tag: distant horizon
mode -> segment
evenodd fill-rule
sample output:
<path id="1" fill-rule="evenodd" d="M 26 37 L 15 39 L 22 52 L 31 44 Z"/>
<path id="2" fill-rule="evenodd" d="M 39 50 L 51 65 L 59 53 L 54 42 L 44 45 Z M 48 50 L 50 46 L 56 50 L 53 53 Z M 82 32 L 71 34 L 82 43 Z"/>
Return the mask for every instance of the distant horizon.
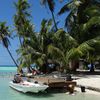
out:
<path id="1" fill-rule="evenodd" d="M 3 65 L 4 64 L 0 65 L 0 67 L 16 67 L 16 65 L 10 65 L 12 64 L 6 65 L 5 64 Z"/>

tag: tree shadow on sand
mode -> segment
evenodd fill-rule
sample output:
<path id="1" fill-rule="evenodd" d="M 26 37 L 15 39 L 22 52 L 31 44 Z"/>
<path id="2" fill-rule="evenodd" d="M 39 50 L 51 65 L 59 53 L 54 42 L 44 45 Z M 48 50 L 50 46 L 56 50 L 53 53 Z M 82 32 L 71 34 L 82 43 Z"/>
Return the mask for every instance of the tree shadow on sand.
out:
<path id="1" fill-rule="evenodd" d="M 90 70 L 84 70 L 86 71 L 82 70 L 81 71 L 77 71 L 72 73 L 74 76 L 81 77 L 85 77 L 92 76 L 92 77 L 96 75 L 100 75 L 100 70 L 97 70 L 93 72 L 88 71 Z"/>

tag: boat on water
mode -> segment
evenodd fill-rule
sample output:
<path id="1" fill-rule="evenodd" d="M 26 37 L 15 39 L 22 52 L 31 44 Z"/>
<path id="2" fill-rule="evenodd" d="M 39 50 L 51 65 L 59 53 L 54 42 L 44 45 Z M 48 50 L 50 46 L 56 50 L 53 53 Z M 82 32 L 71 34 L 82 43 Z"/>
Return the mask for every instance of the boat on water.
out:
<path id="1" fill-rule="evenodd" d="M 48 87 L 49 86 L 45 84 L 41 84 L 37 82 L 32 82 L 24 81 L 19 83 L 15 83 L 12 81 L 11 81 L 9 86 L 16 90 L 24 93 L 31 92 L 36 93 L 45 91 Z"/>

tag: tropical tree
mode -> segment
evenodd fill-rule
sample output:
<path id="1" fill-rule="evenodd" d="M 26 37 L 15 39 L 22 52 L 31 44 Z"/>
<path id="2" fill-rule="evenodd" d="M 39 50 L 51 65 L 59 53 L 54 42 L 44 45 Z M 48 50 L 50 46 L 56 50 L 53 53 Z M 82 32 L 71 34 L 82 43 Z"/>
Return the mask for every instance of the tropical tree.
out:
<path id="1" fill-rule="evenodd" d="M 92 32 L 94 32 L 93 30 L 97 31 L 98 33 L 97 33 L 97 35 L 96 34 L 94 34 L 94 37 L 95 35 L 97 36 L 99 32 L 98 32 L 98 27 L 97 27 L 98 25 L 96 26 L 97 28 L 93 28 L 93 24 L 99 23 L 99 18 L 98 17 L 100 16 L 99 10 L 100 10 L 100 7 L 99 7 L 100 3 L 97 2 L 96 0 L 89 0 L 87 1 L 88 0 L 82 1 L 82 0 L 74 0 L 64 5 L 64 7 L 61 8 L 60 12 L 58 13 L 59 15 L 64 13 L 70 11 L 70 13 L 68 14 L 68 16 L 66 17 L 66 20 L 65 20 L 65 26 L 67 26 L 67 31 L 75 38 L 79 41 L 81 40 L 82 43 L 86 37 L 89 38 L 87 35 L 90 33 L 92 34 L 88 36 L 91 36 L 91 38 L 93 38 L 93 35 Z M 89 30 L 87 30 L 91 28 L 92 30 L 91 32 L 88 32 Z M 86 25 L 86 23 L 88 24 L 88 27 L 84 25 Z M 84 30 L 83 34 L 82 34 L 82 30 Z M 96 22 L 94 20 L 96 20 Z M 85 37 L 84 35 L 86 35 Z M 80 36 L 83 35 L 83 36 Z M 91 23 L 89 24 L 89 23 Z M 82 37 L 84 37 L 82 38 Z M 83 38 L 85 38 L 83 39 Z M 88 22 L 88 23 L 87 22 Z M 95 23 L 94 23 L 95 22 Z M 86 28 L 87 27 L 87 28 Z M 91 27 L 92 27 L 92 28 Z M 88 33 L 87 32 L 88 32 Z M 81 39 L 80 38 L 81 38 Z M 87 39 L 88 40 L 88 39 Z"/>
<path id="2" fill-rule="evenodd" d="M 53 31 L 52 33 L 51 29 L 52 31 L 52 25 L 51 27 L 52 23 L 52 20 L 48 20 L 50 21 L 43 19 L 43 21 L 41 23 L 41 29 L 39 33 L 35 33 L 34 30 L 32 33 L 34 34 L 31 34 L 31 38 L 26 40 L 25 43 L 26 46 L 27 44 L 27 48 L 23 49 L 25 48 L 21 48 L 20 53 L 21 51 L 21 55 L 20 59 L 21 57 L 20 61 L 23 62 L 24 62 L 24 66 L 26 66 L 25 64 L 31 63 L 30 64 L 30 65 L 35 63 L 36 64 L 40 67 L 40 70 L 41 68 L 43 72 L 44 71 L 46 70 L 46 66 L 42 66 L 46 64 L 49 58 L 48 51 L 48 44 L 49 46 L 52 42 Z M 30 62 L 26 63 L 26 59 L 30 60 L 28 61 Z M 23 66 L 23 63 L 22 64 Z"/>
<path id="3" fill-rule="evenodd" d="M 51 56 L 52 54 L 52 59 L 53 59 L 60 64 L 60 67 L 63 67 L 65 69 L 69 69 L 68 63 L 69 63 L 67 59 L 68 59 L 67 54 L 68 51 L 72 48 L 77 46 L 78 45 L 76 40 L 62 29 L 60 29 L 54 34 L 53 39 L 53 44 L 51 44 L 48 48 L 48 52 Z"/>
<path id="4" fill-rule="evenodd" d="M 23 46 L 20 47 L 17 51 L 17 52 L 20 56 L 18 60 L 20 64 L 20 69 L 19 70 L 23 67 L 27 67 L 29 71 L 30 73 L 31 71 L 31 64 L 33 64 L 33 62 L 31 58 L 31 54 L 33 49 L 27 44 L 31 42 L 29 41 L 31 41 L 34 36 L 35 38 L 35 34 L 33 25 L 29 22 L 27 24 L 27 20 L 24 24 L 25 25 L 24 28 L 24 32 L 28 35 L 25 35 L 24 37 Z M 28 33 L 29 34 L 27 34 L 27 33 Z"/>
<path id="5" fill-rule="evenodd" d="M 53 23 L 54 21 L 55 30 L 57 31 L 58 30 L 57 25 L 55 20 L 54 13 L 55 1 L 53 0 L 40 0 L 41 4 L 46 6 L 47 4 L 52 15 Z"/>
<path id="6" fill-rule="evenodd" d="M 17 35 L 19 38 L 20 43 L 21 45 L 19 49 L 18 51 L 17 49 L 19 56 L 20 54 L 20 58 L 19 59 L 21 60 L 18 60 L 20 64 L 20 68 L 19 71 L 23 66 L 28 68 L 28 69 L 30 73 L 30 63 L 31 65 L 30 60 L 29 58 L 24 55 L 30 52 L 28 52 L 28 47 L 26 43 L 26 41 L 30 40 L 31 38 L 31 36 L 34 32 L 34 26 L 35 25 L 31 24 L 30 17 L 31 16 L 29 12 L 28 11 L 29 7 L 30 8 L 29 2 L 28 4 L 27 0 L 18 0 L 17 4 L 16 2 L 15 5 L 16 9 L 16 13 L 14 17 L 14 22 L 17 33 Z"/>
<path id="7" fill-rule="evenodd" d="M 28 18 L 30 17 L 30 13 L 29 15 L 28 10 L 30 7 L 29 2 L 28 4 L 27 0 L 19 0 L 17 1 L 19 2 L 15 3 L 14 4 L 16 8 L 16 14 L 14 16 L 14 24 L 17 32 L 17 36 L 18 35 L 21 46 L 23 46 L 24 36 L 27 35 L 29 34 L 25 32 L 25 28 L 26 30 L 25 25 L 27 25 L 29 22 Z"/>
<path id="8" fill-rule="evenodd" d="M 77 40 L 79 45 L 80 45 L 86 41 L 89 41 L 90 39 L 94 39 L 98 36 L 99 38 L 100 34 L 100 19 L 99 21 L 100 15 L 99 11 L 100 9 L 100 2 L 97 2 L 97 0 L 87 0 L 89 1 L 85 0 L 83 1 L 81 0 L 74 0 L 68 3 L 60 10 L 59 14 L 65 13 L 66 11 L 70 11 L 70 12 L 66 19 L 65 24 L 67 27 L 67 29 L 69 33 L 72 36 Z M 95 53 L 93 52 L 94 53 L 89 52 L 89 56 L 90 55 L 90 53 L 92 58 Z M 74 52 L 74 50 L 77 50 L 75 49 L 71 50 Z M 95 48 L 97 48 L 96 46 Z M 90 62 L 92 62 L 91 60 Z M 92 41 L 91 42 L 92 44 Z M 99 47 L 99 44 L 98 45 Z"/>
<path id="9" fill-rule="evenodd" d="M 12 55 L 12 53 L 10 51 L 8 47 L 9 47 L 10 41 L 9 42 L 10 34 L 9 28 L 10 27 L 6 26 L 6 22 L 0 22 L 0 40 L 3 44 L 4 46 L 7 50 L 10 56 L 15 64 L 17 68 L 19 67 Z"/>

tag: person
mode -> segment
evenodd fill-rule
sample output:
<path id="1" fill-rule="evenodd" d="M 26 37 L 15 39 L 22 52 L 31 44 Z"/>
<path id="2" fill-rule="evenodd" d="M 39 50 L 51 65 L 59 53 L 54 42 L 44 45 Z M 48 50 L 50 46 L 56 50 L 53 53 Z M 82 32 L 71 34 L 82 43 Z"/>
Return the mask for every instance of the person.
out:
<path id="1" fill-rule="evenodd" d="M 32 69 L 32 74 L 35 75 L 40 74 L 39 70 L 36 69 Z"/>
<path id="2" fill-rule="evenodd" d="M 14 75 L 14 80 L 13 81 L 14 83 L 18 83 L 23 82 L 22 77 L 21 79 L 21 74 L 18 74 Z"/>
<path id="3" fill-rule="evenodd" d="M 74 92 L 74 85 L 71 84 L 68 86 L 69 94 L 73 94 Z"/>
<path id="4" fill-rule="evenodd" d="M 89 67 L 90 72 L 94 72 L 94 64 L 92 63 L 90 64 L 88 64 L 88 69 Z"/>

